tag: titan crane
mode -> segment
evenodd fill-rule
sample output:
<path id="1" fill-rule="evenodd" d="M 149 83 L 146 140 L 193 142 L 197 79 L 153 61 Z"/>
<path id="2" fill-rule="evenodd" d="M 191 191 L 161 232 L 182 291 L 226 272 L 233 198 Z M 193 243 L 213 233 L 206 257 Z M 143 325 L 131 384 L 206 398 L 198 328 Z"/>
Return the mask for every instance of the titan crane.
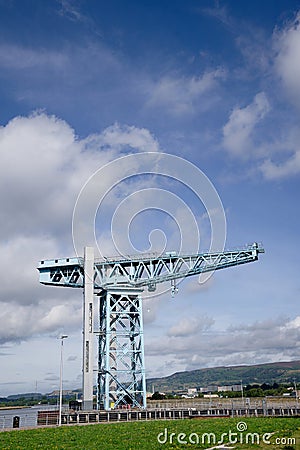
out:
<path id="1" fill-rule="evenodd" d="M 129 405 L 133 407 L 146 408 L 146 392 L 142 308 L 142 293 L 146 287 L 151 292 L 155 292 L 157 284 L 170 281 L 173 296 L 177 291 L 176 280 L 194 275 L 256 261 L 259 253 L 263 253 L 265 249 L 256 243 L 242 249 L 212 253 L 180 254 L 170 252 L 159 255 L 141 255 L 134 257 L 105 258 L 100 260 L 94 258 L 94 247 L 84 247 L 84 257 L 78 257 L 41 261 L 38 267 L 41 283 L 46 285 L 63 286 L 83 289 L 84 302 L 83 315 L 83 410 L 93 410 L 94 348 L 94 337 L 98 335 L 97 400 L 97 408 L 107 410 Z M 95 302 L 99 309 L 95 310 Z"/>

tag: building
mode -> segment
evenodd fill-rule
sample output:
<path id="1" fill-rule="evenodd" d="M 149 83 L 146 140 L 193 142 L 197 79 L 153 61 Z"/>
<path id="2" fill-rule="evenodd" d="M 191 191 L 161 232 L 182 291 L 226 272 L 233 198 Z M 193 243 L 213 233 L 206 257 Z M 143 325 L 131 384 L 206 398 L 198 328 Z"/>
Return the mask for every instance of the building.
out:
<path id="1" fill-rule="evenodd" d="M 187 394 L 189 397 L 193 397 L 197 396 L 197 388 L 188 388 L 187 393 Z"/>
<path id="2" fill-rule="evenodd" d="M 218 392 L 241 392 L 242 390 L 242 385 L 240 384 L 236 384 L 238 385 L 230 385 L 218 386 L 217 389 Z"/>

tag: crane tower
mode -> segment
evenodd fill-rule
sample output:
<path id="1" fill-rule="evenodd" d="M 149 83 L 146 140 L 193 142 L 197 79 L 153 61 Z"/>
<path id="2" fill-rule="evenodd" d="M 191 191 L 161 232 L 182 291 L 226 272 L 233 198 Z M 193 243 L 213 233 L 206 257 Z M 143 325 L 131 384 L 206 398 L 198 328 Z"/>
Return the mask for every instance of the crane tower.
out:
<path id="1" fill-rule="evenodd" d="M 170 252 L 160 255 L 140 255 L 132 257 L 94 259 L 94 247 L 84 247 L 84 257 L 78 257 L 40 261 L 38 268 L 42 285 L 63 286 L 83 289 L 83 410 L 93 410 L 94 371 L 97 374 L 97 408 L 107 410 L 125 405 L 141 408 L 146 408 L 146 389 L 142 308 L 142 293 L 146 287 L 151 292 L 155 291 L 157 284 L 170 281 L 173 295 L 177 292 L 176 280 L 190 276 L 256 261 L 259 253 L 263 253 L 264 249 L 256 243 L 242 249 L 210 253 L 180 254 Z M 94 337 L 98 336 L 98 367 L 94 370 Z"/>

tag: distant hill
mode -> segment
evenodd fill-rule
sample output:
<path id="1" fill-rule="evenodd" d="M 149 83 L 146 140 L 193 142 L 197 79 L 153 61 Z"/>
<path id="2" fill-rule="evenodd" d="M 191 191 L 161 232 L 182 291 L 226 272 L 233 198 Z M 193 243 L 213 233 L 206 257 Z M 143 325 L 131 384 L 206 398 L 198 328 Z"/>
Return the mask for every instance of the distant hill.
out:
<path id="1" fill-rule="evenodd" d="M 8 400 L 12 400 L 27 399 L 39 400 L 42 398 L 42 394 L 40 393 L 36 393 L 36 392 L 34 393 L 25 393 L 9 395 L 7 398 L 4 399 Z"/>
<path id="2" fill-rule="evenodd" d="M 298 384 L 300 381 L 300 361 L 294 361 L 290 362 L 282 362 L 253 365 L 232 366 L 228 367 L 224 366 L 218 367 L 201 369 L 181 372 L 177 372 L 169 376 L 161 378 L 152 378 L 147 380 L 147 390 L 152 391 L 154 386 L 155 391 L 167 392 L 181 390 L 194 387 L 205 387 L 209 385 L 217 386 L 239 384 L 242 379 L 243 385 L 252 384 L 275 383 L 290 383 L 295 380 Z"/>

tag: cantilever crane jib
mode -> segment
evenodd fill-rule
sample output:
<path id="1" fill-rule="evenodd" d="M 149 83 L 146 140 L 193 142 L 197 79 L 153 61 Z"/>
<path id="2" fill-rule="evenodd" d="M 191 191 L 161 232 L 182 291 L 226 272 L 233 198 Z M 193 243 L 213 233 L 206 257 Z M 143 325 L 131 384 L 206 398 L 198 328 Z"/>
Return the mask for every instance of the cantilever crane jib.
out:
<path id="1" fill-rule="evenodd" d="M 110 286 L 123 285 L 134 287 L 147 287 L 164 282 L 238 265 L 244 264 L 249 262 L 256 261 L 259 253 L 263 253 L 264 249 L 256 243 L 255 243 L 244 248 L 235 250 L 210 253 L 182 254 L 176 254 L 176 252 L 171 252 L 160 255 L 142 255 L 129 257 L 94 260 L 94 285 L 95 289 L 105 289 Z M 70 258 L 41 261 L 38 268 L 40 275 L 40 283 L 61 286 L 84 288 L 84 258 L 78 257 Z"/>
<path id="2" fill-rule="evenodd" d="M 93 345 L 94 335 L 98 335 L 98 391 L 97 398 L 98 408 L 108 409 L 125 405 L 146 408 L 146 393 L 142 309 L 142 293 L 145 288 L 154 292 L 157 284 L 171 281 L 172 295 L 177 292 L 176 280 L 195 275 L 256 261 L 259 253 L 263 253 L 264 249 L 256 243 L 242 249 L 210 253 L 182 254 L 171 252 L 160 255 L 141 255 L 130 257 L 106 258 L 99 260 L 95 259 L 92 247 L 85 248 L 84 258 L 79 257 L 41 261 L 38 267 L 41 283 L 46 285 L 82 288 L 84 292 L 84 306 L 83 329 L 84 333 L 83 354 L 83 409 L 91 409 L 93 404 Z M 94 295 L 99 301 L 99 323 L 97 328 L 94 323 Z"/>

